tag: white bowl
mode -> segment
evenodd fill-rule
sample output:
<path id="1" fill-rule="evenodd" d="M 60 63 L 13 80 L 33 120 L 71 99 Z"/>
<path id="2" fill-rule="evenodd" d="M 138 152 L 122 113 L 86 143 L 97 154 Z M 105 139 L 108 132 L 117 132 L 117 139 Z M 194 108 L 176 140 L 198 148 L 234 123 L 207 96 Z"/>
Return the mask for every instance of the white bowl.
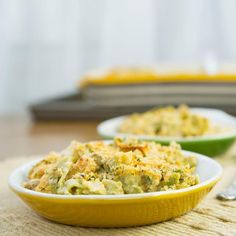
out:
<path id="1" fill-rule="evenodd" d="M 105 121 L 98 125 L 97 131 L 102 137 L 107 139 L 111 139 L 117 136 L 122 137 L 132 136 L 142 140 L 153 141 L 158 142 L 162 144 L 167 144 L 172 141 L 176 141 L 181 145 L 183 149 L 187 150 L 201 153 L 209 156 L 213 156 L 221 154 L 227 150 L 234 142 L 236 138 L 236 118 L 220 110 L 207 108 L 191 108 L 191 112 L 198 114 L 205 117 L 209 119 L 212 124 L 218 125 L 224 128 L 228 128 L 228 130 L 218 134 L 207 135 L 194 137 L 180 137 L 160 136 L 140 135 L 136 135 L 121 133 L 118 130 L 121 124 L 126 117 L 127 116 L 122 116 L 110 119 Z"/>

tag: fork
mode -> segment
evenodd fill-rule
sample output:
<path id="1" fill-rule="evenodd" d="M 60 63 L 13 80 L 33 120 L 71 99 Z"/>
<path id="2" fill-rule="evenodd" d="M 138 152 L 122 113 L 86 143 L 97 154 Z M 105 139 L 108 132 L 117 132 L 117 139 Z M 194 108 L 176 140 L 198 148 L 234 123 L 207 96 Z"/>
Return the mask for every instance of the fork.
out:
<path id="1" fill-rule="evenodd" d="M 222 200 L 236 200 L 236 177 L 235 177 L 232 183 L 224 190 L 217 195 L 217 199 Z"/>

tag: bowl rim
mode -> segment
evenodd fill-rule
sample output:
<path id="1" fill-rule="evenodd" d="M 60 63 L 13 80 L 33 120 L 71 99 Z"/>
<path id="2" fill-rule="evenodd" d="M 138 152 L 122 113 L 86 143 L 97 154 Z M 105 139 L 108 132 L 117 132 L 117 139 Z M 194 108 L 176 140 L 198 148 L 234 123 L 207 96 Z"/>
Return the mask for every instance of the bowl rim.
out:
<path id="1" fill-rule="evenodd" d="M 224 133 L 208 135 L 203 136 L 189 137 L 178 137 L 172 136 L 144 135 L 138 135 L 126 133 L 118 133 L 120 132 L 114 133 L 106 134 L 106 130 L 104 133 L 104 126 L 110 123 L 118 120 L 122 121 L 125 117 L 129 116 L 129 114 L 127 115 L 119 116 L 109 119 L 106 120 L 100 123 L 97 127 L 97 131 L 99 135 L 105 138 L 114 138 L 115 136 L 122 137 L 134 137 L 138 138 L 142 140 L 156 141 L 165 142 L 169 142 L 174 141 L 182 143 L 196 142 L 207 141 L 219 140 L 231 138 L 235 138 L 236 140 L 236 128 L 232 130 L 228 131 Z M 204 111 L 214 111 L 223 115 L 228 119 L 233 120 L 231 121 L 236 123 L 236 118 L 221 110 L 217 109 L 208 108 L 196 107 L 191 107 L 190 109 L 195 112 Z"/>
<path id="2" fill-rule="evenodd" d="M 28 169 L 39 161 L 43 159 L 43 157 L 38 158 L 23 165 L 22 165 L 14 170 L 9 177 L 8 182 L 9 187 L 15 192 L 28 195 L 41 197 L 42 198 L 59 199 L 70 200 L 74 199 L 79 200 L 126 200 L 131 199 L 131 200 L 148 198 L 153 197 L 159 197 L 176 196 L 176 194 L 182 194 L 187 193 L 206 187 L 219 181 L 223 173 L 223 169 L 221 165 L 216 161 L 209 157 L 201 154 L 189 151 L 181 150 L 186 155 L 195 155 L 199 159 L 207 160 L 208 161 L 215 165 L 217 169 L 217 173 L 212 177 L 196 185 L 189 187 L 177 190 L 161 191 L 146 193 L 128 194 L 106 195 L 70 195 L 54 194 L 38 192 L 31 190 L 25 188 L 15 181 L 15 178 L 21 174 L 25 173 L 27 168 Z"/>

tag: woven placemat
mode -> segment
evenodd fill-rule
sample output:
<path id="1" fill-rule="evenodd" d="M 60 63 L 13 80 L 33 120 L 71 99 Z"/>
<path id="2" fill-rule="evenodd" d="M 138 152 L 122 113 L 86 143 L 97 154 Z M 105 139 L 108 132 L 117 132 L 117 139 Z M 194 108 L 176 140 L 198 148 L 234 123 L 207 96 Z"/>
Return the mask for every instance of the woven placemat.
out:
<path id="1" fill-rule="evenodd" d="M 236 166 L 225 167 L 223 179 L 219 182 L 213 191 L 203 201 L 199 206 L 184 216 L 165 222 L 148 226 L 128 228 L 101 229 L 76 227 L 63 225 L 51 222 L 37 215 L 29 208 L 8 188 L 7 181 L 9 175 L 14 168 L 35 158 L 35 157 L 16 157 L 0 161 L 0 235 L 145 235 L 208 235 L 236 235 L 236 201 L 226 202 L 222 202 L 215 199 L 215 194 L 224 188 L 232 179 L 236 171 Z"/>

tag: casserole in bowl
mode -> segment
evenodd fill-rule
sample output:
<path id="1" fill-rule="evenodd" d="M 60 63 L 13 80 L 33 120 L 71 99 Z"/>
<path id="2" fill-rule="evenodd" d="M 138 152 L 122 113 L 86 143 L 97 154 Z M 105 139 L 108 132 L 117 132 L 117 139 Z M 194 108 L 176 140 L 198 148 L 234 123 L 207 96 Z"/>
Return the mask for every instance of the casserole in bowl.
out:
<path id="1" fill-rule="evenodd" d="M 227 151 L 236 139 L 236 119 L 232 116 L 220 110 L 207 108 L 191 108 L 190 111 L 194 114 L 207 118 L 209 122 L 219 127 L 225 128 L 224 132 L 215 133 L 198 136 L 189 136 L 185 137 L 175 136 L 145 135 L 143 134 L 121 133 L 119 130 L 121 126 L 127 118 L 127 116 L 122 116 L 110 119 L 105 121 L 98 125 L 97 131 L 103 138 L 107 139 L 111 139 L 116 136 L 125 137 L 132 136 L 137 138 L 141 140 L 154 141 L 166 145 L 173 141 L 179 143 L 183 149 L 199 153 L 210 156 L 214 156 L 222 154 Z"/>
<path id="2" fill-rule="evenodd" d="M 202 199 L 214 186 L 220 178 L 222 174 L 222 168 L 217 162 L 205 156 L 199 154 L 186 151 L 180 151 L 186 157 L 192 156 L 196 157 L 197 163 L 194 175 L 198 175 L 201 183 L 197 183 L 192 186 L 184 188 L 172 190 L 140 193 L 128 194 L 117 194 L 113 195 L 109 194 L 100 195 L 96 194 L 71 195 L 59 194 L 55 194 L 36 191 L 23 187 L 23 183 L 27 182 L 29 174 L 32 169 L 42 158 L 29 163 L 18 168 L 12 173 L 9 179 L 9 185 L 12 190 L 28 205 L 40 215 L 50 220 L 69 225 L 76 225 L 92 227 L 125 227 L 151 224 L 167 220 L 184 214 L 194 208 Z"/>

